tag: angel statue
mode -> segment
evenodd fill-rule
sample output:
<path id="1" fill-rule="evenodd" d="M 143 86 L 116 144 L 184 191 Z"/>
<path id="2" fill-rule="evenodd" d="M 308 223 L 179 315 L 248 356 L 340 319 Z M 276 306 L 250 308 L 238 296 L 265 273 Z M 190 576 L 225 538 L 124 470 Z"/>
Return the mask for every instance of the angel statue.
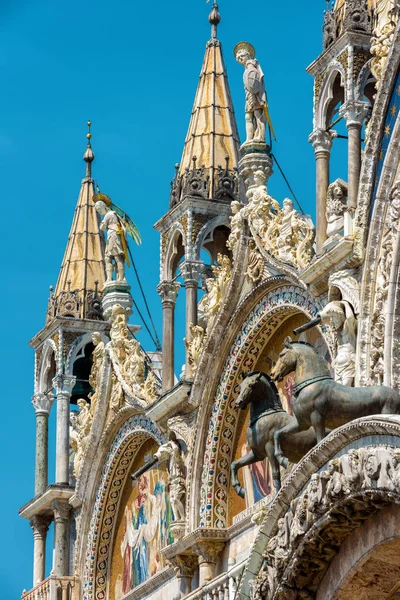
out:
<path id="1" fill-rule="evenodd" d="M 234 49 L 234 54 L 237 61 L 245 67 L 245 70 L 243 78 L 246 95 L 245 111 L 246 129 L 246 143 L 252 141 L 265 142 L 266 138 L 266 124 L 267 122 L 273 137 L 275 137 L 269 114 L 266 94 L 264 82 L 264 74 L 258 62 L 255 58 L 255 49 L 249 42 L 239 42 Z"/>
<path id="2" fill-rule="evenodd" d="M 141 244 L 141 236 L 136 226 L 126 213 L 112 202 L 110 198 L 105 194 L 99 192 L 92 197 L 97 212 L 104 217 L 99 228 L 103 231 L 107 231 L 107 240 L 105 256 L 107 282 L 111 282 L 113 278 L 113 273 L 115 270 L 115 277 L 117 281 L 125 281 L 125 263 L 130 267 L 130 251 L 127 238 L 127 233 L 129 233 L 137 244 Z"/>

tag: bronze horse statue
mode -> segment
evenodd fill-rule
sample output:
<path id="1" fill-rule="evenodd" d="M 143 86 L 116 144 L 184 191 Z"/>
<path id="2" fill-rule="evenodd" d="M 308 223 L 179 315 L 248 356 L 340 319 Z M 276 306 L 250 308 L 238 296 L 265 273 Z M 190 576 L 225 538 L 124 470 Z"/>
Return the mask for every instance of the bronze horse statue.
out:
<path id="1" fill-rule="evenodd" d="M 303 342 L 293 342 L 287 338 L 277 363 L 270 372 L 273 380 L 280 381 L 288 374 L 295 371 L 295 387 L 293 391 L 293 411 L 296 418 L 274 433 L 275 447 L 275 455 L 281 465 L 286 466 L 289 458 L 286 454 L 282 444 L 283 436 L 308 429 L 311 425 L 314 429 L 319 443 L 327 434 L 326 428 L 334 429 L 360 417 L 379 414 L 400 414 L 400 394 L 394 389 L 383 386 L 359 387 L 348 387 L 335 382 L 330 374 L 327 362 L 310 344 Z"/>
<path id="2" fill-rule="evenodd" d="M 271 467 L 275 490 L 279 491 L 281 483 L 279 463 L 274 453 L 274 436 L 275 432 L 296 423 L 296 419 L 283 409 L 276 386 L 269 376 L 261 372 L 250 372 L 240 385 L 240 392 L 236 402 L 236 407 L 244 410 L 250 403 L 250 419 L 247 434 L 247 442 L 251 449 L 248 453 L 231 464 L 231 473 L 232 485 L 238 495 L 244 498 L 245 492 L 238 479 L 237 473 L 240 468 L 268 458 Z M 284 435 L 282 439 L 282 447 L 289 460 L 294 463 L 299 461 L 317 442 L 314 431 L 311 427 L 309 430 L 290 435 Z"/>

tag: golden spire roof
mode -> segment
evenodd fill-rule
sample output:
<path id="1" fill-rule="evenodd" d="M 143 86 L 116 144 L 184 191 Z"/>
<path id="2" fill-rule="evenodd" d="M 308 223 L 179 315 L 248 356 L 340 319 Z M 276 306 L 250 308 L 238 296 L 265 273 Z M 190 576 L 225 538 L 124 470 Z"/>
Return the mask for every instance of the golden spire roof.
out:
<path id="1" fill-rule="evenodd" d="M 218 11 L 218 6 L 215 1 L 209 17 L 212 29 L 212 38 L 207 44 L 189 126 L 186 138 L 179 170 L 179 174 L 183 175 L 186 169 L 192 169 L 195 162 L 199 168 L 204 164 L 206 172 L 210 177 L 210 183 L 209 198 L 213 197 L 216 186 L 216 173 L 219 164 L 225 167 L 227 158 L 229 157 L 229 169 L 236 167 L 238 161 L 240 144 L 231 96 L 220 42 L 217 38 L 217 27 L 221 18 Z"/>
<path id="2" fill-rule="evenodd" d="M 88 124 L 87 147 L 83 158 L 86 163 L 86 177 L 83 179 L 65 252 L 54 295 L 51 300 L 49 317 L 56 316 L 72 316 L 78 318 L 99 318 L 100 311 L 97 290 L 101 290 L 106 279 L 104 258 L 105 248 L 104 236 L 99 227 L 100 221 L 92 199 L 95 192 L 94 187 L 94 181 L 91 175 L 91 165 L 95 157 L 91 147 L 90 120 Z"/>

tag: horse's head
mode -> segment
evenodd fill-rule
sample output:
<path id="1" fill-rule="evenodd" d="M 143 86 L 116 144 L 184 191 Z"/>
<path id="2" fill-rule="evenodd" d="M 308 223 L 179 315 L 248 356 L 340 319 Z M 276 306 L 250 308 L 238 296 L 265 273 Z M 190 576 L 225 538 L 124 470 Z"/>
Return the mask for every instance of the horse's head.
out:
<path id="1" fill-rule="evenodd" d="M 290 336 L 284 340 L 284 348 L 280 354 L 278 361 L 271 371 L 271 378 L 275 381 L 281 381 L 286 375 L 290 373 L 296 369 L 297 358 L 297 354 L 291 342 L 292 342 Z"/>
<path id="2" fill-rule="evenodd" d="M 240 392 L 235 404 L 236 408 L 245 409 L 252 399 L 252 396 L 262 377 L 262 372 L 254 372 L 247 375 L 240 385 Z"/>

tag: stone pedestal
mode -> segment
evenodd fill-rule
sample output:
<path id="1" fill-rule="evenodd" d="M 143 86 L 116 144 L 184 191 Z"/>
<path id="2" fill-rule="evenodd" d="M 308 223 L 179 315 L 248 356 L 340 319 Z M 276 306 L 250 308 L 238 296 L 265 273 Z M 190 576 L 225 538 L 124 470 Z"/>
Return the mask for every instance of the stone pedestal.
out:
<path id="1" fill-rule="evenodd" d="M 52 504 L 52 508 L 54 512 L 55 531 L 54 532 L 54 541 L 55 551 L 53 568 L 56 576 L 61 577 L 68 575 L 68 552 L 69 548 L 68 541 L 69 519 L 69 515 L 71 507 L 67 501 L 55 500 Z"/>
<path id="2" fill-rule="evenodd" d="M 45 570 L 46 544 L 47 532 L 52 519 L 51 517 L 40 515 L 32 518 L 30 522 L 33 531 L 34 541 L 34 561 L 33 584 L 34 587 L 45 579 Z"/>
<path id="3" fill-rule="evenodd" d="M 273 173 L 273 161 L 270 152 L 270 146 L 261 142 L 247 142 L 240 147 L 240 159 L 238 165 L 239 173 L 245 184 L 246 190 L 253 185 L 253 179 L 254 173 L 258 170 L 263 171 L 267 183 L 269 178 Z"/>
<path id="4" fill-rule="evenodd" d="M 132 312 L 133 299 L 130 293 L 131 288 L 127 282 L 117 281 L 112 281 L 110 282 L 106 282 L 103 287 L 103 291 L 102 306 L 105 319 L 110 319 L 113 306 L 119 304 L 126 311 L 127 319 Z"/>
<path id="5" fill-rule="evenodd" d="M 35 472 L 35 496 L 41 494 L 46 488 L 48 484 L 48 419 L 51 407 L 54 400 L 53 394 L 48 395 L 42 393 L 35 395 L 32 399 L 32 403 L 35 409 L 36 417 L 36 449 Z"/>
<path id="6" fill-rule="evenodd" d="M 185 532 L 185 523 L 182 519 L 181 521 L 173 521 L 170 525 L 170 530 L 175 542 L 182 538 Z"/>
<path id="7" fill-rule="evenodd" d="M 56 389 L 57 409 L 56 449 L 56 483 L 69 485 L 69 453 L 70 449 L 69 445 L 70 407 L 70 399 L 72 391 L 76 381 L 75 376 L 58 375 L 53 380 L 53 385 Z"/>

